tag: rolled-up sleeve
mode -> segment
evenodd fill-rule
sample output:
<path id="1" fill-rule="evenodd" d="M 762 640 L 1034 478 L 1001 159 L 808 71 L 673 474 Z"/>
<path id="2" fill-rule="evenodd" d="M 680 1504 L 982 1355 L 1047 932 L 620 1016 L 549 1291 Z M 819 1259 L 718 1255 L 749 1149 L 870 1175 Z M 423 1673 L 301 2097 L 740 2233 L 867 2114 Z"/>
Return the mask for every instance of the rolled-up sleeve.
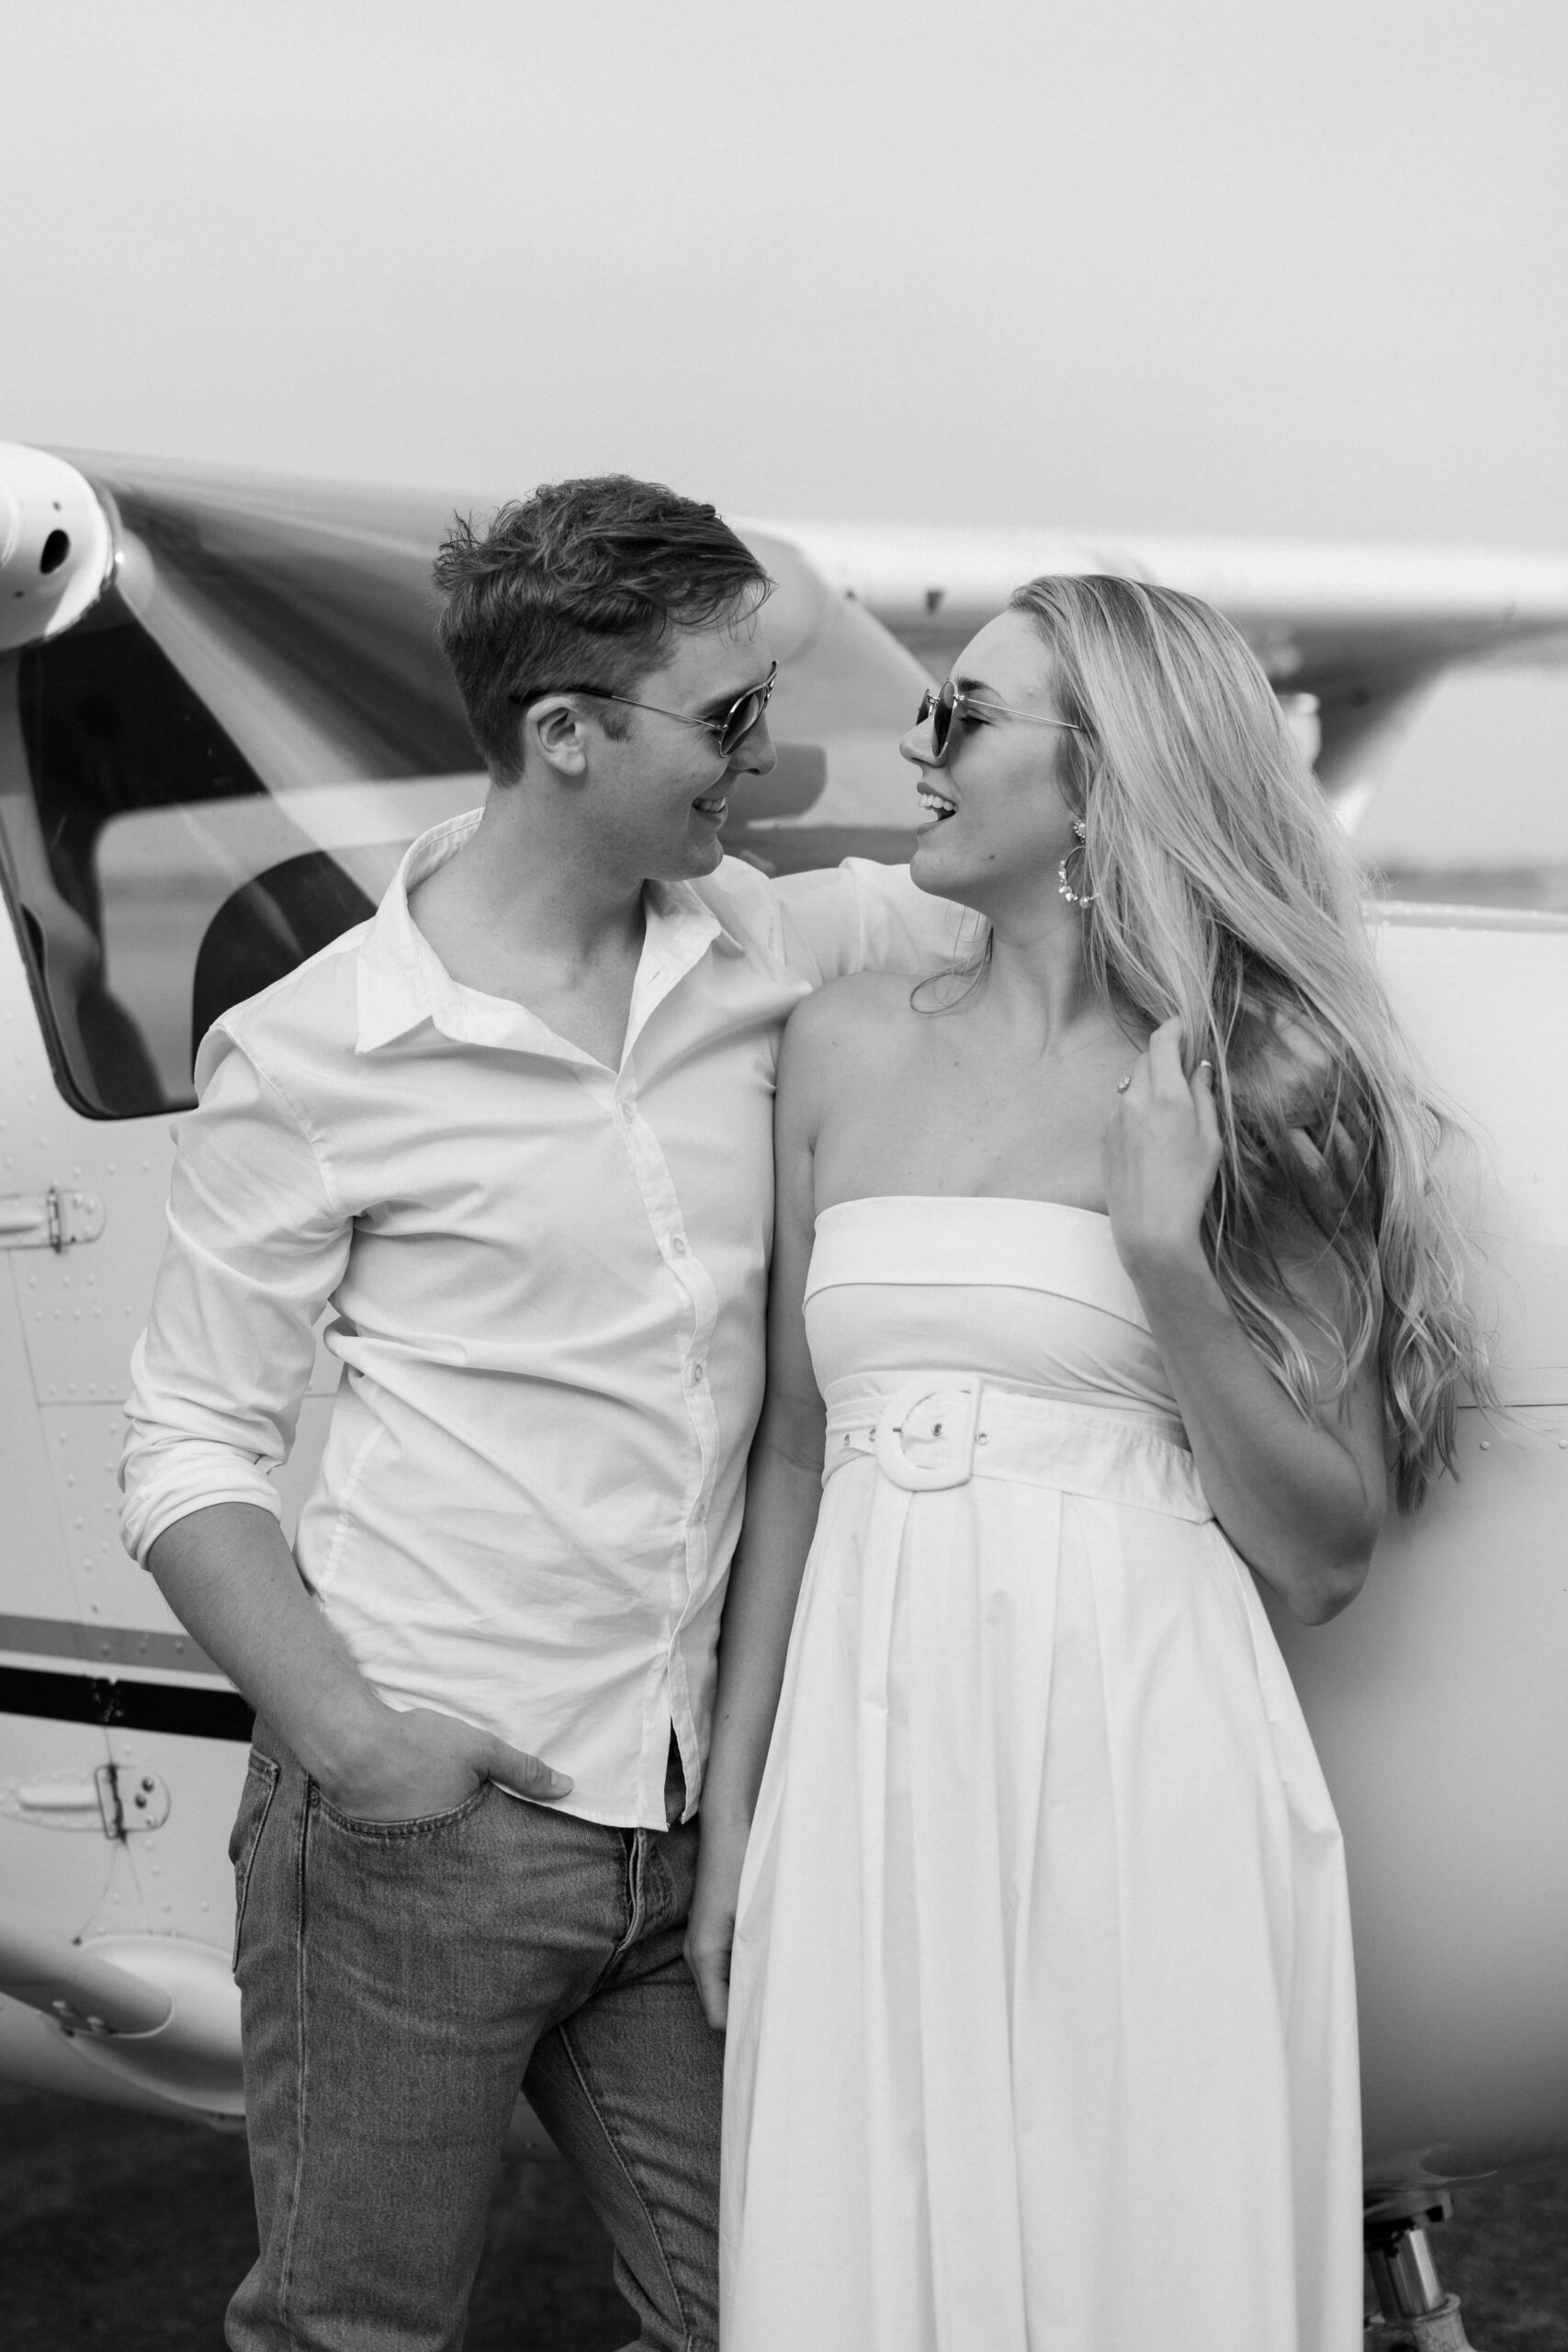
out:
<path id="1" fill-rule="evenodd" d="M 941 970 L 958 954 L 966 926 L 984 930 L 965 909 L 920 890 L 910 878 L 908 868 L 851 857 L 837 867 L 780 876 L 773 883 L 782 918 L 784 956 L 790 967 L 815 986 L 866 969 L 919 973 Z"/>
<path id="2" fill-rule="evenodd" d="M 287 1458 L 314 1359 L 314 1323 L 344 1271 L 353 1223 L 336 1203 L 306 1119 L 238 1042 L 220 1028 L 206 1039 L 198 1069 L 201 1101 L 180 1135 L 168 1211 L 168 1236 L 146 1330 L 132 1354 L 128 1440 L 120 1465 L 122 1539 L 139 1562 L 164 1530 L 190 1512 L 221 1502 L 246 1502 L 282 1515 L 270 1474 Z"/>

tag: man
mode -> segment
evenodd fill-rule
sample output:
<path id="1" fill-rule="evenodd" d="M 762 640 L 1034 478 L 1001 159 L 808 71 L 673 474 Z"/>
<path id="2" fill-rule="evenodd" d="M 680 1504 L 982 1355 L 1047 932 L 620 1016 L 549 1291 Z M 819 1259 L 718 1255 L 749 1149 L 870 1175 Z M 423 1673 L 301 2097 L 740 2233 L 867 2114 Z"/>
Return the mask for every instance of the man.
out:
<path id="1" fill-rule="evenodd" d="M 845 868 L 794 902 L 718 845 L 729 793 L 772 765 L 764 572 L 710 507 L 614 476 L 547 488 L 442 549 L 443 639 L 493 782 L 485 808 L 416 842 L 376 918 L 215 1025 L 197 1060 L 201 1105 L 181 1136 L 164 1263 L 134 1372 L 124 1532 L 180 1616 L 257 1707 L 258 1731 L 234 1838 L 247 2101 L 262 2250 L 229 2312 L 232 2347 L 442 2347 L 458 2341 L 497 2156 L 520 2082 L 606 2221 L 646 2346 L 713 2344 L 720 2055 L 681 1958 L 722 1597 L 757 1408 L 772 1202 L 771 1097 L 778 1026 L 809 984 L 866 960 L 929 968 L 952 931 L 900 875 Z M 324 1306 L 344 1369 L 322 1468 L 290 1554 L 267 1473 L 286 1455 Z"/>

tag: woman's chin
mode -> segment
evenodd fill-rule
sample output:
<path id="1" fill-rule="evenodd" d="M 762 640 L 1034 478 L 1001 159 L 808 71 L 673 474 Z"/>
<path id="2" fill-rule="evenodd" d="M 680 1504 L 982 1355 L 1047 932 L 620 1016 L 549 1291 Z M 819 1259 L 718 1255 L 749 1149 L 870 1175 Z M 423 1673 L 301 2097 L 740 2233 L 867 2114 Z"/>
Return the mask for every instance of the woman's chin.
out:
<path id="1" fill-rule="evenodd" d="M 951 895 L 961 872 L 960 862 L 943 854 L 946 847 L 939 839 L 942 822 L 939 820 L 923 829 L 917 834 L 910 858 L 910 876 L 918 886 L 937 895 Z"/>
<path id="2" fill-rule="evenodd" d="M 919 888 L 931 895 L 967 904 L 972 903 L 970 889 L 980 885 L 980 878 L 941 836 L 945 820 L 940 820 L 918 833 L 909 865 L 910 877 Z"/>

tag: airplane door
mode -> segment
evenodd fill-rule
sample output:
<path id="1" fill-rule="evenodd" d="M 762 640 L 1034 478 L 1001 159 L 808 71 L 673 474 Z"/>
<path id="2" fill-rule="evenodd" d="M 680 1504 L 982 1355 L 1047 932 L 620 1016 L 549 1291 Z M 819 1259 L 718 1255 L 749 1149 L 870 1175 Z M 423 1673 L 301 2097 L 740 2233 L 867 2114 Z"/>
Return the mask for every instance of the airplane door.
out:
<path id="1" fill-rule="evenodd" d="M 66 1531 L 23 1333 L 23 1300 L 31 1250 L 15 1246 L 25 1213 L 23 1120 L 37 1106 L 39 1072 L 31 1065 L 32 1007 L 9 926 L 0 933 L 0 1456 L 6 1520 L 0 1536 L 0 1890 L 7 1915 L 66 1940 L 81 1935 L 124 1888 L 123 1853 L 111 1834 L 110 1740 L 89 1713 L 58 1706 L 61 1694 L 71 1697 L 84 1670 L 80 1605 L 72 1577 Z M 0 2041 L 12 2071 L 28 2075 L 34 2057 L 49 2079 L 49 2030 L 40 2017 L 20 2004 L 0 1999 Z"/>
<path id="2" fill-rule="evenodd" d="M 118 1541 L 117 1474 L 130 1348 L 141 1329 L 158 1258 L 171 1152 L 168 1120 L 108 1123 L 74 1113 L 57 1087 L 14 927 L 0 922 L 0 1420 L 6 1511 L 0 1529 L 0 1901 L 6 1921 L 71 1945 L 110 1937 L 170 1936 L 227 1952 L 231 1901 L 222 1856 L 246 1756 L 244 1707 L 174 1619 L 151 1579 L 125 1556 Z M 0 1999 L 0 2065 L 15 2077 L 111 2096 L 87 2042 L 68 2040 L 34 2007 Z"/>
<path id="3" fill-rule="evenodd" d="M 148 648 L 120 642 L 132 625 L 118 623 L 0 660 L 0 861 L 7 905 L 0 919 L 0 1927 L 146 1967 L 166 1963 L 209 2005 L 234 1997 L 232 2052 L 196 2072 L 144 2081 L 104 2044 L 62 2033 L 48 2007 L 0 1997 L 0 2073 L 102 2097 L 164 2096 L 210 2113 L 240 2112 L 236 2000 L 227 1978 L 233 1899 L 224 1852 L 245 1769 L 250 1712 L 119 1544 L 118 1475 L 131 1349 L 144 1323 L 162 1249 L 173 1145 L 172 1116 L 188 1098 L 194 949 L 162 916 L 170 876 L 105 863 L 139 814 L 130 786 L 149 774 L 162 805 L 211 794 L 214 756 L 200 707 Z M 322 1358 L 284 1487 L 288 1525 L 319 1457 L 336 1365 Z M 145 730 L 150 696 L 162 763 L 155 773 L 137 764 L 133 720 Z"/>

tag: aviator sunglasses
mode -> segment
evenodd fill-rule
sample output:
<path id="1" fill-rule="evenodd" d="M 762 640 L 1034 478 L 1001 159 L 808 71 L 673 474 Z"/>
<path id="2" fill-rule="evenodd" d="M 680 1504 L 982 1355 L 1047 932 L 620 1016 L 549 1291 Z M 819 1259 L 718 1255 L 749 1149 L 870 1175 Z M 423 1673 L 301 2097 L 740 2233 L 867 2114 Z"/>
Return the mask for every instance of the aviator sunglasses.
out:
<path id="1" fill-rule="evenodd" d="M 938 689 L 928 689 L 922 696 L 916 717 L 917 727 L 931 722 L 931 765 L 942 765 L 950 750 L 953 718 L 985 721 L 1008 715 L 1030 723 L 1054 727 L 1075 732 L 1086 731 L 1077 724 L 987 701 L 962 691 L 950 679 Z"/>
<path id="2" fill-rule="evenodd" d="M 513 694 L 507 698 L 522 707 L 551 693 L 574 694 L 615 702 L 669 717 L 684 724 L 700 727 L 714 735 L 718 753 L 729 758 L 760 722 L 774 692 L 778 665 L 775 660 L 763 682 L 739 695 L 720 717 L 707 718 L 679 712 L 638 699 L 584 685 L 536 689 L 525 695 Z"/>

